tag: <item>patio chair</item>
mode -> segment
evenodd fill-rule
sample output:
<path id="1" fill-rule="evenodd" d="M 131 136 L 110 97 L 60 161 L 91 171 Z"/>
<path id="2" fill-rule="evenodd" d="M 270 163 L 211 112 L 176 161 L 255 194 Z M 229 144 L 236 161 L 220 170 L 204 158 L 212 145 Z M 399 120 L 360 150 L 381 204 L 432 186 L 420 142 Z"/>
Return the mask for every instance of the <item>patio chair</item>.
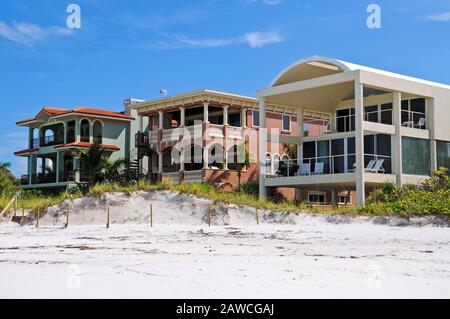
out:
<path id="1" fill-rule="evenodd" d="M 383 159 L 376 161 L 376 163 L 371 172 L 374 173 L 383 173 L 384 175 L 385 171 L 385 170 L 383 166 L 385 160 Z"/>
<path id="2" fill-rule="evenodd" d="M 376 160 L 371 160 L 368 164 L 366 168 L 365 167 L 365 172 L 372 172 L 373 169 L 377 162 Z"/>
<path id="3" fill-rule="evenodd" d="M 323 175 L 324 171 L 324 163 L 316 163 L 315 165 L 315 169 L 313 173 L 311 174 L 314 175 Z"/>
<path id="4" fill-rule="evenodd" d="M 311 174 L 311 165 L 309 164 L 301 164 L 297 173 L 298 176 L 307 176 Z"/>
<path id="5" fill-rule="evenodd" d="M 414 128 L 423 129 L 425 128 L 426 124 L 426 119 L 424 118 L 420 118 L 417 124 L 414 125 Z"/>

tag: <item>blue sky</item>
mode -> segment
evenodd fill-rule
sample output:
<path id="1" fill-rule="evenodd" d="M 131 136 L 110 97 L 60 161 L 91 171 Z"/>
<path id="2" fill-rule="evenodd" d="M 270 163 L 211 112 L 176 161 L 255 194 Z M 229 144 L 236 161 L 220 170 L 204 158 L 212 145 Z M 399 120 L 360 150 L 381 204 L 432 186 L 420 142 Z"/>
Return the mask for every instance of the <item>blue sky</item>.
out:
<path id="1" fill-rule="evenodd" d="M 450 0 L 333 1 L 329 0 L 169 0 L 165 1 L 137 0 L 75 0 L 71 2 L 54 0 L 1 0 L 0 5 L 0 98 L 2 113 L 0 120 L 0 161 L 12 161 L 14 174 L 24 173 L 27 164 L 11 155 L 15 151 L 26 148 L 27 130 L 16 126 L 17 120 L 34 116 L 44 105 L 72 108 L 82 106 L 122 110 L 122 101 L 129 97 L 148 99 L 159 97 L 159 89 L 167 88 L 171 94 L 207 88 L 254 96 L 257 89 L 267 86 L 280 71 L 296 60 L 316 54 L 450 84 Z M 69 30 L 66 26 L 66 8 L 72 2 L 81 6 L 81 29 Z M 381 6 L 382 12 L 382 29 L 368 29 L 366 7 L 373 2 Z"/>

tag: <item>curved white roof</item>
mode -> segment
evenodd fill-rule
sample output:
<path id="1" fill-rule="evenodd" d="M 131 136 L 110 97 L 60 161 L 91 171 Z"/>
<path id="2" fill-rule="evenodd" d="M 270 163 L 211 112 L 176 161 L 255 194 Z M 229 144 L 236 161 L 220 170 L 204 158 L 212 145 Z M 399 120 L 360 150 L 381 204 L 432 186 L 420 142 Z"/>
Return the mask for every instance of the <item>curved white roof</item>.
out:
<path id="1" fill-rule="evenodd" d="M 314 56 L 304 59 L 302 59 L 292 64 L 285 69 L 274 79 L 270 85 L 271 87 L 283 84 L 283 80 L 290 76 L 290 77 L 295 76 L 295 71 L 302 68 L 302 66 L 314 66 L 322 69 L 329 74 L 354 71 L 359 70 L 381 74 L 387 76 L 398 78 L 443 88 L 446 89 L 450 89 L 450 85 L 420 79 L 391 72 L 381 70 L 360 65 L 344 61 L 326 57 Z M 301 78 L 300 74 L 297 75 Z"/>

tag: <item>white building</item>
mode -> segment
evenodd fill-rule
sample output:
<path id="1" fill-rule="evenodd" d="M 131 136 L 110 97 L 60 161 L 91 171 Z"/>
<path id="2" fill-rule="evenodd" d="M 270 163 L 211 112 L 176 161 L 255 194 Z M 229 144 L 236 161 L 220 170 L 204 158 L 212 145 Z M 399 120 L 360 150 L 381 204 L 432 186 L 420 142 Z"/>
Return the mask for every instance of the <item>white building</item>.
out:
<path id="1" fill-rule="evenodd" d="M 286 105 L 297 110 L 299 122 L 297 136 L 263 134 L 267 139 L 298 145 L 298 171 L 290 176 L 272 176 L 265 174 L 265 164 L 261 163 L 260 188 L 260 196 L 264 199 L 268 187 L 294 187 L 300 189 L 331 190 L 335 199 L 338 191 L 352 189 L 357 191 L 357 205 L 364 205 L 368 191 L 388 181 L 398 184 L 417 184 L 440 166 L 450 167 L 450 86 L 383 71 L 328 58 L 314 57 L 296 62 L 281 73 L 268 88 L 260 90 L 257 95 L 260 106 L 260 130 L 266 128 L 266 104 Z M 305 136 L 301 122 L 304 112 L 321 112 L 330 115 L 326 133 L 313 137 Z M 259 144 L 260 159 L 265 157 L 267 142 L 261 137 Z"/>

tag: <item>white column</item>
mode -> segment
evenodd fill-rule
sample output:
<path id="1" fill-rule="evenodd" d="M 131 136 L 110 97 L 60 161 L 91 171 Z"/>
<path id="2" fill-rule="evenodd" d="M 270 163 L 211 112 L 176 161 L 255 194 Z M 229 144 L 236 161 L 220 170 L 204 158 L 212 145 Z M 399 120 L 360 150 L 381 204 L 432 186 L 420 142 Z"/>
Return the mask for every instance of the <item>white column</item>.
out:
<path id="1" fill-rule="evenodd" d="M 180 151 L 180 170 L 178 171 L 183 172 L 185 171 L 185 157 L 184 159 L 185 153 L 184 149 L 183 147 Z"/>
<path id="2" fill-rule="evenodd" d="M 34 173 L 33 174 L 34 159 L 34 155 L 29 155 L 28 160 L 28 184 L 31 185 L 32 185 L 32 176 Z"/>
<path id="3" fill-rule="evenodd" d="M 229 125 L 228 116 L 228 111 L 229 107 L 227 106 L 223 106 L 223 125 Z"/>
<path id="4" fill-rule="evenodd" d="M 259 102 L 259 112 L 260 119 L 259 117 L 260 122 L 259 131 L 259 161 L 260 175 L 259 182 L 260 180 L 259 187 L 259 195 L 260 199 L 267 199 L 267 193 L 265 185 L 266 173 L 266 163 L 267 141 L 266 118 L 266 103 L 264 99 L 260 97 Z"/>
<path id="5" fill-rule="evenodd" d="M 426 122 L 427 127 L 425 127 L 429 130 L 430 134 L 430 155 L 431 173 L 437 170 L 438 169 L 437 162 L 437 148 L 435 134 L 435 130 L 434 123 L 435 125 L 434 110 L 434 99 L 429 97 L 426 101 L 427 123 Z"/>
<path id="6" fill-rule="evenodd" d="M 80 159 L 77 157 L 73 157 L 73 166 L 75 174 L 75 182 L 78 183 L 80 182 Z"/>
<path id="7" fill-rule="evenodd" d="M 60 181 L 60 175 L 61 159 L 61 152 L 57 152 L 57 156 L 55 165 L 56 175 L 56 183 L 59 183 Z"/>
<path id="8" fill-rule="evenodd" d="M 184 107 L 180 107 L 180 126 L 183 127 L 186 125 L 185 122 L 186 124 L 185 119 L 185 109 Z"/>
<path id="9" fill-rule="evenodd" d="M 357 79 L 355 82 L 355 116 L 356 136 L 355 140 L 356 144 L 356 180 L 357 202 L 357 206 L 363 206 L 365 203 L 365 183 L 364 174 L 365 176 L 364 167 L 364 106 L 363 85 Z"/>
<path id="10" fill-rule="evenodd" d="M 81 137 L 80 126 L 80 121 L 81 120 L 77 119 L 75 121 L 75 142 L 79 142 Z"/>
<path id="11" fill-rule="evenodd" d="M 303 107 L 300 107 L 297 111 L 297 136 L 301 138 L 300 144 L 297 145 L 297 159 L 299 166 L 302 162 L 303 158 L 303 148 L 304 128 L 304 111 Z"/>
<path id="12" fill-rule="evenodd" d="M 68 127 L 68 123 L 66 122 L 62 123 L 64 124 L 64 144 L 67 144 Z"/>
<path id="13" fill-rule="evenodd" d="M 402 126 L 401 119 L 401 92 L 393 92 L 393 124 L 396 130 L 395 134 L 393 137 L 392 158 L 393 166 L 393 170 L 396 175 L 396 179 L 397 185 L 402 186 L 402 139 L 401 130 Z"/>
<path id="14" fill-rule="evenodd" d="M 204 147 L 203 150 L 203 167 L 204 169 L 208 169 L 209 167 L 209 151 L 208 147 Z"/>
<path id="15" fill-rule="evenodd" d="M 93 127 L 93 123 L 90 123 L 89 126 L 89 140 L 92 145 L 94 141 Z"/>
<path id="16" fill-rule="evenodd" d="M 247 128 L 247 109 L 243 108 L 242 110 L 241 108 L 241 127 L 243 128 Z"/>
<path id="17" fill-rule="evenodd" d="M 163 130 L 164 127 L 163 112 L 159 111 L 158 113 L 159 117 L 159 130 Z"/>
<path id="18" fill-rule="evenodd" d="M 209 123 L 209 102 L 205 102 L 203 103 L 204 113 L 204 118 L 203 123 Z"/>
<path id="19" fill-rule="evenodd" d="M 139 132 L 143 133 L 142 132 L 144 131 L 143 128 L 144 127 L 143 122 L 143 117 L 142 115 L 138 115 L 139 125 Z"/>

